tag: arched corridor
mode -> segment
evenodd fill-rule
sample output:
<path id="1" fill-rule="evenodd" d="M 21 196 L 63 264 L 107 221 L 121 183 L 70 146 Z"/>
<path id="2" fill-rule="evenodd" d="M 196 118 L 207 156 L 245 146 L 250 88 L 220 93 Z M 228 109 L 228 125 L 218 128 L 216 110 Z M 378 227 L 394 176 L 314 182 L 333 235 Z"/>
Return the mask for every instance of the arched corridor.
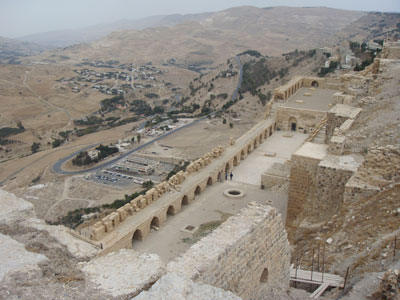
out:
<path id="1" fill-rule="evenodd" d="M 176 214 L 175 207 L 171 205 L 172 206 L 169 206 L 167 211 L 167 215 L 175 215 Z"/>
<path id="2" fill-rule="evenodd" d="M 184 195 L 181 202 L 181 206 L 186 205 L 190 204 L 189 203 L 189 200 L 187 195 Z"/>
<path id="3" fill-rule="evenodd" d="M 137 229 L 134 233 L 132 237 L 132 248 L 135 241 L 142 241 L 143 239 L 143 234 L 141 230 L 139 229 Z"/>
<path id="4" fill-rule="evenodd" d="M 199 186 L 197 186 L 194 193 L 196 194 L 194 195 L 199 195 L 201 192 L 201 187 Z"/>
<path id="5" fill-rule="evenodd" d="M 160 222 L 158 217 L 153 217 L 153 218 L 150 225 L 150 229 L 154 227 L 155 227 L 159 228 L 160 226 Z"/>

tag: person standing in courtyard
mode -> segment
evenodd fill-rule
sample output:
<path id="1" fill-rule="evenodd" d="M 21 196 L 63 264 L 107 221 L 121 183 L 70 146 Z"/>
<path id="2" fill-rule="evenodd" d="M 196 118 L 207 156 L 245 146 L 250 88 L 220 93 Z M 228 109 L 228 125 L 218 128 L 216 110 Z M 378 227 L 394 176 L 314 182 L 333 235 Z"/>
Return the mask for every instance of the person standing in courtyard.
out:
<path id="1" fill-rule="evenodd" d="M 232 182 L 233 175 L 232 171 L 230 174 L 230 179 Z"/>

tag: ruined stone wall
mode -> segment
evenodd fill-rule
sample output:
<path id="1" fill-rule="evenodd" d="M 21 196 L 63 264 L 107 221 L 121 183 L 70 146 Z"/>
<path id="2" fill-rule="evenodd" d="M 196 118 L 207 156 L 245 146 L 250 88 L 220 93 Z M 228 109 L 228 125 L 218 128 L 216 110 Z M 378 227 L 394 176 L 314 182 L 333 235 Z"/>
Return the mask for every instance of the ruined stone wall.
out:
<path id="1" fill-rule="evenodd" d="M 305 133 L 310 133 L 326 116 L 326 112 L 317 111 L 301 109 L 290 108 L 284 107 L 280 107 L 278 110 L 276 120 L 277 126 L 280 130 L 284 130 L 289 131 L 290 129 L 290 119 L 295 118 L 297 122 L 297 131 Z"/>
<path id="2" fill-rule="evenodd" d="M 272 288 L 277 289 L 285 289 L 289 286 L 290 274 L 290 251 L 286 233 L 280 216 L 274 208 L 252 202 L 238 214 L 230 218 L 213 232 L 194 245 L 185 253 L 168 264 L 166 271 L 179 274 L 179 276 L 227 290 L 247 300 L 256 299 L 262 294 L 268 294 Z"/>
<path id="3" fill-rule="evenodd" d="M 400 42 L 385 42 L 382 53 L 382 58 L 387 59 L 400 59 Z"/>
<path id="4" fill-rule="evenodd" d="M 388 146 L 371 147 L 368 152 L 362 165 L 347 184 L 345 190 L 344 201 L 347 202 L 354 201 L 373 196 L 391 184 L 400 181 L 400 145 L 386 145 Z"/>
<path id="5" fill-rule="evenodd" d="M 289 236 L 289 240 L 292 240 L 294 232 L 305 216 L 310 215 L 315 197 L 317 182 L 317 177 L 318 165 L 322 159 L 292 155 L 291 162 L 290 180 L 288 198 L 288 203 L 286 225 Z"/>
<path id="6" fill-rule="evenodd" d="M 328 144 L 332 137 L 334 133 L 335 128 L 339 127 L 349 118 L 344 116 L 343 116 L 330 112 L 328 112 L 327 117 L 326 129 L 325 138 L 325 143 Z"/>
<path id="7" fill-rule="evenodd" d="M 335 129 L 338 128 L 341 133 L 340 135 L 345 135 L 348 130 L 350 129 L 354 121 L 359 115 L 361 111 L 361 108 L 357 108 L 347 105 L 341 104 L 337 104 L 329 111 L 327 115 L 327 119 L 325 137 L 325 143 L 328 144 L 333 136 L 340 134 L 335 134 Z"/>
<path id="8" fill-rule="evenodd" d="M 366 184 L 365 182 L 355 179 L 357 178 L 352 177 L 348 182 L 345 187 L 344 195 L 343 198 L 343 202 L 353 202 L 368 198 L 373 196 L 379 193 L 380 192 L 380 188 Z"/>
<path id="9" fill-rule="evenodd" d="M 338 162 L 333 164 L 326 161 L 322 161 L 318 166 L 317 173 L 317 188 L 315 200 L 313 204 L 312 216 L 314 216 L 316 222 L 325 220 L 337 212 L 341 207 L 343 202 L 345 187 L 346 184 L 354 173 L 355 169 L 351 168 L 342 168 Z"/>

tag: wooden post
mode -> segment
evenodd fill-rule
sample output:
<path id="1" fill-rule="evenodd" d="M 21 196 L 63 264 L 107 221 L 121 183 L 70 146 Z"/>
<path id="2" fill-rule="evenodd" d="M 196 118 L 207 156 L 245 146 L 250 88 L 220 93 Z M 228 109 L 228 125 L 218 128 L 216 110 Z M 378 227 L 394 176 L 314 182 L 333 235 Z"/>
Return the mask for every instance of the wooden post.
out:
<path id="1" fill-rule="evenodd" d="M 311 282 L 313 279 L 313 274 L 314 260 L 314 248 L 312 248 L 312 262 L 311 277 Z"/>
<path id="2" fill-rule="evenodd" d="M 323 251 L 323 255 L 322 270 L 322 284 L 324 281 L 324 271 L 325 257 L 325 243 L 324 246 Z"/>
<path id="3" fill-rule="evenodd" d="M 345 289 L 347 281 L 349 271 L 349 267 L 348 266 L 346 273 L 344 283 L 343 289 Z"/>
<path id="4" fill-rule="evenodd" d="M 299 263 L 298 252 L 296 252 L 296 266 L 295 277 L 297 280 L 297 275 Z M 297 281 L 295 281 L 295 288 L 297 288 Z"/>

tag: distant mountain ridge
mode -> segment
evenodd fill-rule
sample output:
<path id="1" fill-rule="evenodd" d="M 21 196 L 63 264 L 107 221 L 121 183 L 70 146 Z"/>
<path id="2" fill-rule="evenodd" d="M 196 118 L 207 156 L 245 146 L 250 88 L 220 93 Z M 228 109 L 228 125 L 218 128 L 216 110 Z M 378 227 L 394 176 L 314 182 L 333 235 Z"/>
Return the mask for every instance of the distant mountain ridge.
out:
<path id="1" fill-rule="evenodd" d="M 309 49 L 333 44 L 337 42 L 335 34 L 367 13 L 356 11 L 350 11 L 320 7 L 310 8 L 282 7 L 276 7 L 265 9 L 248 6 L 244 6 L 213 13 L 187 17 L 185 22 L 172 26 L 146 28 L 142 30 L 131 30 L 115 31 L 105 37 L 93 42 L 75 45 L 64 50 L 55 50 L 55 55 L 64 55 L 71 58 L 70 63 L 79 63 L 82 59 L 103 60 L 113 59 L 125 62 L 148 63 L 146 62 L 166 63 L 174 57 L 175 65 L 186 67 L 211 67 L 225 61 L 227 57 L 232 57 L 250 48 L 259 51 L 264 55 L 274 56 L 297 49 Z M 174 18 L 168 17 L 163 21 L 167 20 L 171 23 L 182 21 L 181 17 Z"/>
<path id="2" fill-rule="evenodd" d="M 124 20 L 108 23 L 99 24 L 87 27 L 77 29 L 61 30 L 45 32 L 19 37 L 18 40 L 38 44 L 48 48 L 66 47 L 83 42 L 91 42 L 104 37 L 114 31 L 129 30 L 141 30 L 146 28 L 174 26 L 185 22 L 200 21 L 212 15 L 212 13 L 201 13 L 199 14 L 190 14 L 180 15 L 182 14 L 164 15 L 152 16 L 137 20 Z"/>
<path id="3" fill-rule="evenodd" d="M 6 63 L 11 64 L 15 64 L 19 63 L 18 58 L 26 56 L 35 55 L 46 49 L 44 47 L 37 44 L 24 41 L 25 42 L 21 41 L 4 37 L 0 37 L 0 63 L 4 64 Z"/>

